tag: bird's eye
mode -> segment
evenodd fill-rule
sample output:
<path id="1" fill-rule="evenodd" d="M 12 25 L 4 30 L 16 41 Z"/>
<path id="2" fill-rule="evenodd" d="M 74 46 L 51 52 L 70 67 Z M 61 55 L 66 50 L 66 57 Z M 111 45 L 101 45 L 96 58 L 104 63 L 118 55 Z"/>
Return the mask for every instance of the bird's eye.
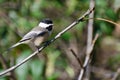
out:
<path id="1" fill-rule="evenodd" d="M 50 32 L 52 29 L 52 25 L 49 26 L 45 29 L 48 29 Z"/>

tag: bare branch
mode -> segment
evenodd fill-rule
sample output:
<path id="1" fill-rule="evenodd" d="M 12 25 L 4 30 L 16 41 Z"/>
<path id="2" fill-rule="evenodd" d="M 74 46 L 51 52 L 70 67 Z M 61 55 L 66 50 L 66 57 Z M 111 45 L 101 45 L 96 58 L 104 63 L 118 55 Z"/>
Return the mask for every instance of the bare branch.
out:
<path id="1" fill-rule="evenodd" d="M 104 21 L 108 22 L 115 25 L 120 27 L 120 24 L 117 23 L 107 19 L 101 18 L 93 18 L 93 19 Z M 91 19 L 92 19 L 92 18 L 91 18 Z"/>
<path id="2" fill-rule="evenodd" d="M 87 38 L 87 42 L 86 55 L 83 67 L 80 72 L 78 79 L 78 80 L 82 80 L 83 78 L 84 72 L 85 74 L 85 68 L 87 72 L 86 73 L 86 78 L 85 76 L 86 80 L 89 80 L 90 74 L 89 66 L 90 66 L 88 62 L 89 62 L 90 58 L 90 55 L 93 48 L 92 44 L 93 32 L 93 20 L 91 20 L 89 19 L 88 24 L 88 29 Z M 94 0 L 90 0 L 90 7 L 89 5 L 90 9 L 94 7 L 95 7 L 95 1 Z M 94 16 L 94 10 L 89 16 L 89 18 L 91 18 L 95 17 Z"/>
<path id="3" fill-rule="evenodd" d="M 89 48 L 91 47 L 93 36 L 93 22 L 94 24 L 93 19 L 89 19 L 88 22 L 88 24 L 87 29 L 88 27 L 87 36 L 87 45 L 86 52 L 86 56 L 92 54 L 90 53 L 89 52 Z M 90 76 L 90 63 L 88 63 L 88 65 L 86 67 L 85 79 L 88 80 L 89 80 Z M 90 9 L 94 7 L 95 5 L 95 1 L 94 0 L 90 0 L 90 4 L 89 7 Z M 94 10 L 89 16 L 89 18 L 93 18 L 94 16 Z"/>
<path id="4" fill-rule="evenodd" d="M 94 8 L 90 10 L 89 10 L 84 14 L 82 15 L 84 16 L 82 16 L 71 24 L 60 32 L 51 40 L 50 40 L 49 44 L 50 44 L 60 37 L 61 37 L 62 33 L 63 34 L 70 29 L 80 22 L 85 20 L 84 19 L 84 18 L 91 13 L 94 9 Z M 19 63 L 4 71 L 0 73 L 0 76 L 2 76 L 8 73 L 9 72 L 14 70 L 15 69 L 29 60 L 38 53 L 38 51 L 36 51 L 29 56 Z M 47 48 L 48 44 L 46 45 L 47 44 L 43 45 L 40 49 L 39 47 L 39 51 L 40 53 L 46 46 Z"/>
<path id="5" fill-rule="evenodd" d="M 99 34 L 96 34 L 95 39 L 94 37 L 93 42 L 89 48 L 88 54 L 86 54 L 86 57 L 84 62 L 83 67 L 80 72 L 78 79 L 78 80 L 82 80 L 85 70 L 85 67 L 86 69 L 88 62 L 89 64 L 90 58 L 90 54 L 92 51 L 94 47 L 95 43 L 99 36 Z"/>
<path id="6" fill-rule="evenodd" d="M 76 54 L 73 49 L 70 49 L 70 50 L 75 57 L 79 63 L 80 67 L 83 68 L 82 62 Z"/>

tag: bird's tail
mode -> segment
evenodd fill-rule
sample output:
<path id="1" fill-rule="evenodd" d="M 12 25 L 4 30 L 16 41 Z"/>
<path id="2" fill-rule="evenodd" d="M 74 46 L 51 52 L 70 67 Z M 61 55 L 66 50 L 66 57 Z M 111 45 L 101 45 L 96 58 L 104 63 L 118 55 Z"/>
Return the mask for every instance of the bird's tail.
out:
<path id="1" fill-rule="evenodd" d="M 7 53 L 17 46 L 21 44 L 23 44 L 19 42 L 15 44 L 6 50 L 4 53 L 5 55 Z"/>
<path id="2" fill-rule="evenodd" d="M 9 48 L 8 49 L 7 51 L 9 51 L 22 43 L 19 42 L 15 44 Z"/>

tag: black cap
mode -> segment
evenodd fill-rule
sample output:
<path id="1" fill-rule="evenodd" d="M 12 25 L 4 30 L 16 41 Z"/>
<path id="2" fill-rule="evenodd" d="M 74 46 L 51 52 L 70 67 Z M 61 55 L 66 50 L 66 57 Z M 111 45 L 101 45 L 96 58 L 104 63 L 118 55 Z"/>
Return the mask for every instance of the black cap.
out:
<path id="1" fill-rule="evenodd" d="M 42 22 L 48 24 L 53 24 L 52 20 L 48 18 L 44 19 L 40 22 Z"/>

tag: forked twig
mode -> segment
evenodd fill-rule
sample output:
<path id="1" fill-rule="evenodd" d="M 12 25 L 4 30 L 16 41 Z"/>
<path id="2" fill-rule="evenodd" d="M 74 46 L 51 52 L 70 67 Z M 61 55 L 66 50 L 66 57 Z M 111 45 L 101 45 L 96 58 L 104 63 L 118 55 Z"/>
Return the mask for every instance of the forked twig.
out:
<path id="1" fill-rule="evenodd" d="M 88 54 L 86 54 L 85 60 L 83 66 L 83 67 L 80 72 L 78 79 L 78 80 L 82 80 L 85 70 L 85 67 L 86 69 L 88 62 L 89 64 L 90 59 L 90 55 L 94 47 L 95 43 L 99 36 L 99 34 L 96 34 L 94 39 L 93 40 L 88 52 Z"/>
<path id="2" fill-rule="evenodd" d="M 92 53 L 89 54 L 89 50 L 91 46 L 93 38 L 93 25 L 94 23 L 93 19 L 89 19 L 88 21 L 87 30 L 87 42 L 86 51 L 86 55 L 89 55 Z M 85 79 L 88 80 L 89 80 L 90 76 L 90 64 L 88 62 L 88 65 L 86 67 Z M 89 8 L 91 9 L 94 5 L 95 8 L 95 1 L 94 0 L 90 0 Z M 89 16 L 89 18 L 93 18 L 94 16 L 94 10 Z"/>

